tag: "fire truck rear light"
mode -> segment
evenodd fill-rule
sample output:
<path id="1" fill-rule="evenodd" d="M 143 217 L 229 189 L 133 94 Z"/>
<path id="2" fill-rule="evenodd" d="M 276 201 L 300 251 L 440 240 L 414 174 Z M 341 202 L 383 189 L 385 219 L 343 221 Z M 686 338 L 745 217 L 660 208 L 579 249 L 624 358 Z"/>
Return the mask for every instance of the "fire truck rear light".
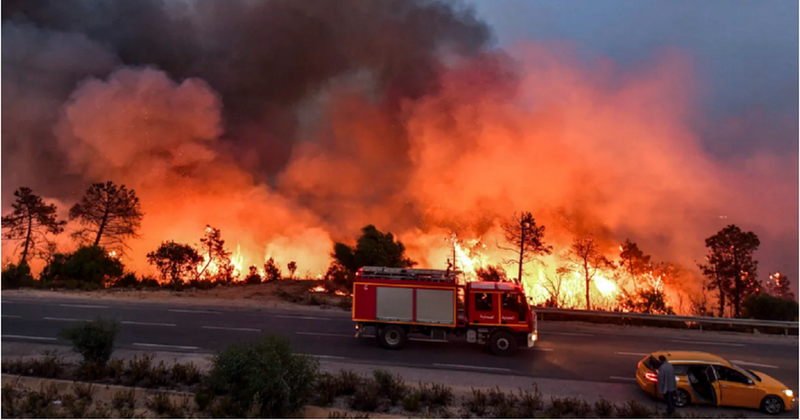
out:
<path id="1" fill-rule="evenodd" d="M 650 381 L 653 382 L 657 382 L 657 374 L 652 372 L 646 372 L 645 374 L 645 378 Z"/>

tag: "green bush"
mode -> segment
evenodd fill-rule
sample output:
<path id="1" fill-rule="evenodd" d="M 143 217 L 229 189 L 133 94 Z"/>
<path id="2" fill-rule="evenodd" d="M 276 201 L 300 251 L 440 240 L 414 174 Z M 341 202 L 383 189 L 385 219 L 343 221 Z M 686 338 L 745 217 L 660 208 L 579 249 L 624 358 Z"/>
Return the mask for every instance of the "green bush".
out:
<path id="1" fill-rule="evenodd" d="M 479 417 L 484 415 L 487 409 L 489 404 L 489 400 L 486 394 L 479 390 L 473 388 L 471 396 L 466 399 L 465 404 L 468 411 L 479 416 Z"/>
<path id="2" fill-rule="evenodd" d="M 111 287 L 118 288 L 137 288 L 140 284 L 135 274 L 131 272 L 132 273 L 127 273 L 122 276 L 111 284 Z"/>
<path id="3" fill-rule="evenodd" d="M 653 412 L 647 407 L 642 404 L 635 401 L 629 401 L 628 403 L 618 406 L 617 405 L 615 410 L 618 418 L 649 418 L 653 417 Z"/>
<path id="4" fill-rule="evenodd" d="M 82 355 L 85 362 L 90 362 L 105 366 L 113 352 L 115 338 L 120 328 L 120 324 L 115 320 L 106 320 L 99 318 L 95 320 L 83 323 L 77 326 L 67 328 L 61 331 L 59 336 L 72 342 L 74 351 Z"/>
<path id="5" fill-rule="evenodd" d="M 362 383 L 362 384 L 350 398 L 349 405 L 351 409 L 359 411 L 370 412 L 375 412 L 380 406 L 383 396 L 377 383 L 373 380 L 369 380 Z"/>
<path id="6" fill-rule="evenodd" d="M 242 417 L 248 413 L 252 406 L 257 406 L 257 416 L 274 418 L 290 416 L 298 412 L 306 403 L 312 394 L 318 371 L 318 362 L 311 357 L 293 354 L 288 340 L 282 337 L 272 336 L 254 342 L 234 344 L 216 354 L 213 358 L 211 370 L 207 378 L 207 386 L 214 394 L 224 396 L 230 400 L 231 416 Z"/>
<path id="7" fill-rule="evenodd" d="M 421 391 L 416 390 L 405 397 L 403 401 L 403 408 L 407 411 L 411 412 L 415 412 L 419 411 L 421 405 L 422 395 Z"/>
<path id="8" fill-rule="evenodd" d="M 97 287 L 102 287 L 107 283 L 112 283 L 124 274 L 124 266 L 120 260 L 109 255 L 105 248 L 97 246 L 85 246 L 70 254 L 55 254 L 42 272 L 41 279 L 44 283 L 57 287 L 68 284 L 72 281 Z"/>
<path id="9" fill-rule="evenodd" d="M 419 391 L 421 395 L 421 402 L 434 408 L 447 406 L 453 402 L 455 398 L 452 388 L 446 386 L 441 384 L 425 384 L 419 383 Z"/>
<path id="10" fill-rule="evenodd" d="M 594 411 L 598 418 L 610 418 L 614 413 L 614 405 L 609 401 L 601 397 L 600 400 L 596 401 L 594 405 Z"/>
<path id="11" fill-rule="evenodd" d="M 2 282 L 2 289 L 14 289 L 22 287 L 30 287 L 35 285 L 35 281 L 31 274 L 29 266 L 25 263 L 18 265 L 11 263 L 6 265 L 0 274 L 1 284 Z"/>
<path id="12" fill-rule="evenodd" d="M 520 394 L 519 398 L 520 402 L 519 409 L 519 417 L 524 418 L 533 418 L 539 410 L 543 409 L 543 404 L 542 395 L 537 386 L 534 382 L 533 387 L 533 392 L 520 390 Z"/>
<path id="13" fill-rule="evenodd" d="M 384 370 L 379 369 L 373 371 L 373 376 L 382 394 L 393 404 L 395 404 L 404 398 L 407 388 L 401 376 L 400 375 L 396 375 Z"/>

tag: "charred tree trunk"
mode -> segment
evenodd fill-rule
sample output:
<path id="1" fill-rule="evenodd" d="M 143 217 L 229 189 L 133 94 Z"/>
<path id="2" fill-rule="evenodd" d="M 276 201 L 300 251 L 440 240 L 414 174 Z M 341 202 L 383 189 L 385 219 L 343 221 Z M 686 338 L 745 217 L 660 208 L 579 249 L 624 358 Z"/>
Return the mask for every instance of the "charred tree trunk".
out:
<path id="1" fill-rule="evenodd" d="M 24 247 L 23 252 L 21 258 L 20 265 L 28 264 L 26 261 L 29 250 L 32 232 L 32 223 L 33 215 L 31 212 L 30 208 L 28 208 L 28 226 L 26 238 Z"/>
<path id="2" fill-rule="evenodd" d="M 520 227 L 522 227 L 521 232 L 520 251 L 519 260 L 518 275 L 518 279 L 517 283 L 522 284 L 521 280 L 523 269 L 523 265 L 525 246 L 525 238 L 526 228 L 524 224 Z"/>

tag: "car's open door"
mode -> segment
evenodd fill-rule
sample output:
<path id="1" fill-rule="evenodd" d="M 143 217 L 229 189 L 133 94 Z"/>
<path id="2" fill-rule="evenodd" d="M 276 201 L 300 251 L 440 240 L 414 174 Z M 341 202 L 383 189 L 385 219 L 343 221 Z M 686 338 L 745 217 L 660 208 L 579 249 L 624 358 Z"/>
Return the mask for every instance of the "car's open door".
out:
<path id="1" fill-rule="evenodd" d="M 718 374 L 713 366 L 709 365 L 704 369 L 704 374 L 708 382 L 711 386 L 714 405 L 719 406 L 721 401 L 721 391 Z"/>

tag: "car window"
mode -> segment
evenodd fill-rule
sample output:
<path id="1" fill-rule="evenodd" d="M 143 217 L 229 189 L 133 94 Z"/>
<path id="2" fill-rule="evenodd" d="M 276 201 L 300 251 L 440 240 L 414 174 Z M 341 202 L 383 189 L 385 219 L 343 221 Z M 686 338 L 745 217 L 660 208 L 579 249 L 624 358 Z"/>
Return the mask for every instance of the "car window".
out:
<path id="1" fill-rule="evenodd" d="M 748 373 L 759 382 L 761 382 L 762 381 L 760 377 L 752 371 L 748 369 L 744 369 L 740 368 L 737 366 L 737 368 L 744 370 Z"/>
<path id="2" fill-rule="evenodd" d="M 652 355 L 651 355 L 644 361 L 644 365 L 649 369 L 653 370 L 657 370 L 660 365 L 660 362 Z"/>
<path id="3" fill-rule="evenodd" d="M 685 375 L 688 373 L 689 369 L 689 365 L 681 364 L 673 364 L 673 368 L 675 375 Z"/>
<path id="4" fill-rule="evenodd" d="M 487 293 L 475 293 L 475 311 L 493 311 L 493 298 L 491 294 Z"/>
<path id="5" fill-rule="evenodd" d="M 749 379 L 743 374 L 734 369 L 722 366 L 718 366 L 717 369 L 721 380 L 736 383 L 749 384 Z"/>

